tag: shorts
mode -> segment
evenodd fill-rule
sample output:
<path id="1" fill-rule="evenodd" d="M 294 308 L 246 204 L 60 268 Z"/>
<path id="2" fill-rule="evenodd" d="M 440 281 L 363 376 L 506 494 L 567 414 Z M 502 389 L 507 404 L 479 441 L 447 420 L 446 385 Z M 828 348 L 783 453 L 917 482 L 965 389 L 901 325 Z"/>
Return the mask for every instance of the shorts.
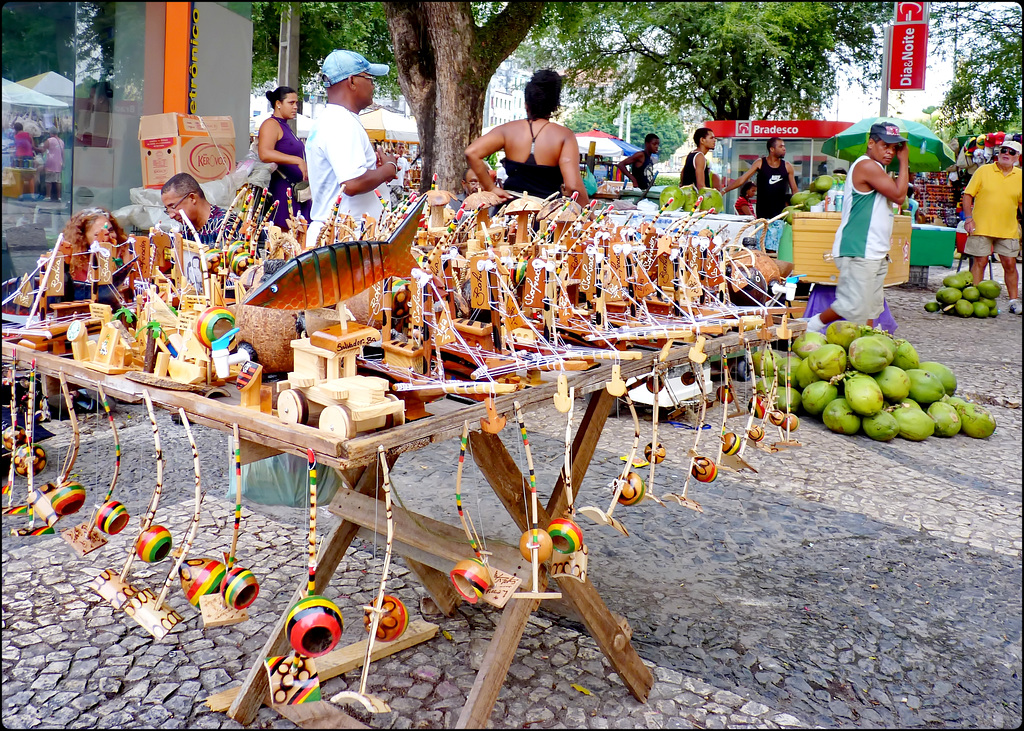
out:
<path id="1" fill-rule="evenodd" d="M 49 184 L 50 183 L 60 183 L 61 179 L 62 171 L 44 171 L 44 182 Z"/>
<path id="2" fill-rule="evenodd" d="M 987 257 L 993 252 L 999 256 L 1016 257 L 1020 249 L 1020 239 L 1012 238 L 1001 238 L 974 234 L 967 237 L 964 247 L 964 253 L 971 256 Z"/>
<path id="3" fill-rule="evenodd" d="M 840 273 L 836 288 L 836 297 L 831 309 L 844 319 L 855 323 L 866 324 L 880 315 L 884 309 L 884 298 L 883 287 L 888 268 L 888 259 L 872 260 L 857 257 L 836 257 L 834 261 Z"/>

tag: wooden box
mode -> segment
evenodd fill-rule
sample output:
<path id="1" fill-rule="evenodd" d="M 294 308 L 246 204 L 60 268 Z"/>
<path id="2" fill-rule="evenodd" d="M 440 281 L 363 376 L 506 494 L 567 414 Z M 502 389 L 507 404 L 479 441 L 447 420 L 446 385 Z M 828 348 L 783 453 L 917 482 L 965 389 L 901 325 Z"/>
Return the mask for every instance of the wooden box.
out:
<path id="1" fill-rule="evenodd" d="M 805 274 L 804 282 L 836 285 L 838 278 L 838 270 L 833 262 L 822 257 L 831 253 L 835 238 L 842 216 L 841 212 L 794 212 L 793 233 L 793 275 Z M 891 286 L 907 282 L 909 278 L 912 222 L 910 216 L 900 215 L 894 219 L 889 256 L 891 260 L 884 286 Z"/>

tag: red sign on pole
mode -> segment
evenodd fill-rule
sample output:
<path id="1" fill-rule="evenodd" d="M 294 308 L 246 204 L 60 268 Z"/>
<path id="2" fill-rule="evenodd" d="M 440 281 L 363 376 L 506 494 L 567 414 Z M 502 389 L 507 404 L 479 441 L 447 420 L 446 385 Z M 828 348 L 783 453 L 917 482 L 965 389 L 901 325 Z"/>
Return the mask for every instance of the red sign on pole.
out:
<path id="1" fill-rule="evenodd" d="M 929 2 L 895 2 L 895 16 L 894 23 L 898 24 L 903 23 L 912 23 L 927 22 L 929 18 Z"/>
<path id="2" fill-rule="evenodd" d="M 928 22 L 920 23 L 901 23 L 893 26 L 891 36 L 889 86 L 890 90 L 924 90 L 927 56 Z"/>

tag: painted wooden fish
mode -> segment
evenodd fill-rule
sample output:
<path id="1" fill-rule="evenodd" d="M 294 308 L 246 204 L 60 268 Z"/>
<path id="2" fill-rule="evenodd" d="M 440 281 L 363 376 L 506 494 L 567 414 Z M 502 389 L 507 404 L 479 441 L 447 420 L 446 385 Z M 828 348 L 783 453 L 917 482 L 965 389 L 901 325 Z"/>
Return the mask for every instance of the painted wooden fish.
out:
<path id="1" fill-rule="evenodd" d="M 396 275 L 407 276 L 416 263 L 411 251 L 417 229 L 418 212 L 427 198 L 422 196 L 407 214 L 405 219 L 388 241 L 355 241 L 332 244 L 307 251 L 292 259 L 259 285 L 245 300 L 245 305 L 261 306 L 274 309 L 295 310 L 331 307 L 360 293 L 387 277 Z"/>

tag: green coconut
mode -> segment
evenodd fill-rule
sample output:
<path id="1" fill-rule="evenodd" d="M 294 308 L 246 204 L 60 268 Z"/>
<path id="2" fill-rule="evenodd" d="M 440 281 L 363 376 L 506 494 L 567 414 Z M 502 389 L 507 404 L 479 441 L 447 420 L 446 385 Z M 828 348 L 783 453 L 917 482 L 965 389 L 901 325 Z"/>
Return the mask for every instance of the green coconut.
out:
<path id="1" fill-rule="evenodd" d="M 792 351 L 802 358 L 807 358 L 809 354 L 821 346 L 827 344 L 825 336 L 816 332 L 808 331 L 794 340 L 792 346 Z"/>
<path id="2" fill-rule="evenodd" d="M 956 409 L 953 405 L 940 401 L 931 404 L 928 409 L 927 413 L 935 423 L 935 430 L 934 435 L 942 437 L 951 437 L 957 434 L 961 430 L 962 422 Z"/>
<path id="3" fill-rule="evenodd" d="M 983 298 L 994 299 L 998 298 L 1001 294 L 1002 290 L 1000 283 L 993 280 L 984 280 L 978 283 L 977 287 L 980 293 Z"/>
<path id="4" fill-rule="evenodd" d="M 924 406 L 939 400 L 946 394 L 942 380 L 936 375 L 928 370 L 920 368 L 907 370 L 906 373 L 910 380 L 910 398 Z"/>
<path id="5" fill-rule="evenodd" d="M 907 340 L 900 339 L 895 341 L 896 345 L 896 352 L 891 365 L 899 368 L 905 370 L 919 367 L 920 360 L 917 351 Z"/>
<path id="6" fill-rule="evenodd" d="M 940 400 L 955 407 L 959 404 L 960 405 L 966 405 L 968 402 L 964 399 L 959 397 L 946 395 Z"/>
<path id="7" fill-rule="evenodd" d="M 963 299 L 972 302 L 977 302 L 982 296 L 980 291 L 977 287 L 969 286 L 962 289 L 962 295 Z"/>
<path id="8" fill-rule="evenodd" d="M 880 412 L 885 404 L 882 392 L 874 378 L 861 374 L 846 379 L 844 383 L 845 391 L 845 398 L 853 411 L 862 416 L 869 416 Z"/>
<path id="9" fill-rule="evenodd" d="M 943 278 L 942 283 L 944 287 L 953 287 L 961 290 L 973 281 L 973 278 L 969 270 L 965 270 L 950 274 Z"/>
<path id="10" fill-rule="evenodd" d="M 822 419 L 828 429 L 836 433 L 851 435 L 856 433 L 860 429 L 861 419 L 852 409 L 847 401 L 843 398 L 836 398 L 829 403 L 822 413 Z"/>
<path id="11" fill-rule="evenodd" d="M 761 377 L 756 379 L 755 384 L 755 390 L 761 393 L 768 393 L 771 389 L 773 383 L 773 379 L 768 377 Z"/>
<path id="12" fill-rule="evenodd" d="M 821 379 L 811 370 L 810 366 L 806 360 L 802 360 L 793 371 L 792 376 L 791 384 L 802 390 L 814 382 L 819 382 Z"/>
<path id="13" fill-rule="evenodd" d="M 755 376 L 764 376 L 771 378 L 775 372 L 776 360 L 776 353 L 770 349 L 766 353 L 760 350 L 755 350 L 752 355 L 752 360 Z"/>
<path id="14" fill-rule="evenodd" d="M 899 402 L 900 403 L 895 406 L 903 408 L 913 408 L 919 410 L 923 410 L 920 404 L 916 401 L 910 398 L 906 398 Z"/>
<path id="15" fill-rule="evenodd" d="M 895 408 L 892 413 L 899 425 L 899 436 L 905 439 L 913 441 L 921 441 L 933 435 L 935 428 L 935 422 L 922 409 L 906 408 Z"/>
<path id="16" fill-rule="evenodd" d="M 943 386 L 946 395 L 951 396 L 955 393 L 957 386 L 957 380 L 952 370 L 943 364 L 931 361 L 927 361 L 919 363 L 919 369 L 925 370 L 930 372 L 939 378 Z"/>
<path id="17" fill-rule="evenodd" d="M 997 306 L 996 300 L 991 298 L 983 297 L 978 301 L 984 304 L 988 307 L 990 311 Z"/>
<path id="18" fill-rule="evenodd" d="M 892 363 L 895 349 L 880 336 L 876 335 L 867 335 L 856 339 L 850 344 L 848 354 L 848 361 L 855 369 L 863 373 L 870 374 L 877 373 Z"/>
<path id="19" fill-rule="evenodd" d="M 974 302 L 973 311 L 974 318 L 988 318 L 990 311 L 988 305 L 980 301 Z"/>
<path id="20" fill-rule="evenodd" d="M 988 437 L 994 432 L 996 425 L 994 418 L 989 411 L 980 406 L 970 403 L 964 403 L 955 405 L 955 407 L 961 419 L 961 432 L 972 438 L 984 439 Z"/>
<path id="21" fill-rule="evenodd" d="M 900 430 L 899 424 L 896 418 L 890 413 L 884 410 L 862 419 L 861 426 L 864 433 L 872 439 L 878 441 L 890 441 L 898 435 Z"/>
<path id="22" fill-rule="evenodd" d="M 775 407 L 778 409 L 784 411 L 796 412 L 799 408 L 801 403 L 801 396 L 800 391 L 790 386 L 780 386 L 777 392 Z"/>
<path id="23" fill-rule="evenodd" d="M 902 368 L 895 366 L 888 366 L 873 376 L 887 402 L 897 403 L 908 397 L 910 390 L 910 379 Z"/>
<path id="24" fill-rule="evenodd" d="M 936 300 L 942 304 L 945 305 L 953 304 L 962 298 L 962 293 L 959 289 L 952 287 L 943 287 L 936 292 Z"/>
<path id="25" fill-rule="evenodd" d="M 804 410 L 808 413 L 815 416 L 820 416 L 829 403 L 839 397 L 838 388 L 827 381 L 818 380 L 810 384 L 803 389 L 801 393 L 801 403 Z"/>
<path id="26" fill-rule="evenodd" d="M 973 303 L 965 299 L 959 299 L 954 305 L 953 309 L 956 314 L 962 317 L 972 317 L 974 312 Z"/>
<path id="27" fill-rule="evenodd" d="M 847 366 L 847 359 L 845 349 L 839 344 L 830 343 L 816 349 L 806 360 L 813 373 L 823 380 L 827 380 L 844 372 Z"/>
<path id="28" fill-rule="evenodd" d="M 998 316 L 999 312 L 998 307 L 991 307 L 990 310 L 989 317 L 993 318 Z"/>
<path id="29" fill-rule="evenodd" d="M 925 303 L 924 307 L 925 311 L 930 313 L 934 313 L 939 311 L 940 305 L 937 301 L 930 301 Z"/>
<path id="30" fill-rule="evenodd" d="M 840 345 L 845 351 L 853 341 L 862 335 L 862 326 L 858 324 L 844 320 L 840 320 L 830 324 L 826 330 L 826 339 L 828 343 Z"/>

